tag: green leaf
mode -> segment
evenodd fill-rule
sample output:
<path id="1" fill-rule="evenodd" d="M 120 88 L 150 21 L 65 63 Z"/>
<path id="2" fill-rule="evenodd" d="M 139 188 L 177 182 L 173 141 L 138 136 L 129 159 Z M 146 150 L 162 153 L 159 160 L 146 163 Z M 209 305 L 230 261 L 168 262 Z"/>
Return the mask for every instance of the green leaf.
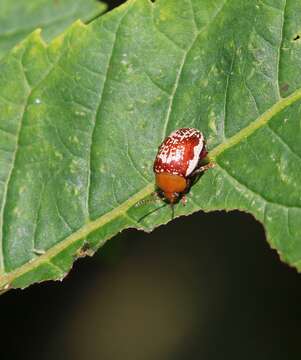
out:
<path id="1" fill-rule="evenodd" d="M 241 209 L 250 213 L 263 223 L 271 246 L 277 249 L 282 259 L 301 270 L 301 205 L 300 190 L 301 168 L 301 108 L 300 41 L 294 39 L 301 24 L 301 1 L 269 0 L 237 1 L 215 0 L 159 0 L 154 3 L 146 0 L 133 0 L 86 26 L 79 22 L 47 47 L 36 32 L 9 54 L 0 65 L 0 141 L 1 181 L 0 185 L 1 207 L 1 288 L 23 287 L 38 281 L 61 278 L 67 273 L 76 257 L 91 253 L 123 228 L 134 227 L 148 231 L 171 220 L 170 208 L 161 204 L 135 205 L 154 191 L 153 161 L 159 144 L 173 129 L 187 126 L 200 128 L 207 137 L 210 158 L 216 168 L 207 171 L 191 189 L 186 208 L 179 204 L 175 208 L 176 216 L 189 214 L 201 209 L 205 211 Z"/>
<path id="2" fill-rule="evenodd" d="M 106 5 L 95 0 L 13 0 L 0 0 L 0 59 L 10 49 L 24 38 L 36 28 L 43 28 L 43 38 L 48 41 L 59 34 L 76 20 L 80 18 L 84 21 L 89 21 L 105 11 Z"/>

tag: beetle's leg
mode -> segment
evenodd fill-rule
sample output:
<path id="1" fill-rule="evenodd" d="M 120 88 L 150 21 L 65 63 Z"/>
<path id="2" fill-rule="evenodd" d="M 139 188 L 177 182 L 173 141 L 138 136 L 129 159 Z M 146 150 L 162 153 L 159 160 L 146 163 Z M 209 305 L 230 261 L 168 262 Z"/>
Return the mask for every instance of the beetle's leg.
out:
<path id="1" fill-rule="evenodd" d="M 200 173 L 205 171 L 209 169 L 214 167 L 216 165 L 213 163 L 209 163 L 205 165 L 204 165 L 197 169 L 192 173 L 193 176 Z"/>
<path id="2" fill-rule="evenodd" d="M 181 199 L 182 205 L 185 206 L 186 206 L 187 202 L 187 198 L 185 194 L 184 194 Z"/>
<path id="3" fill-rule="evenodd" d="M 151 195 L 154 200 L 154 201 L 161 200 L 162 200 L 159 193 L 157 192 L 159 191 L 155 191 L 151 193 Z"/>
<path id="4" fill-rule="evenodd" d="M 170 197 L 166 195 L 167 193 L 164 193 L 164 199 L 170 203 L 171 204 L 176 203 L 179 197 L 179 193 L 176 192 L 172 193 L 168 193 L 168 194 L 172 196 Z"/>

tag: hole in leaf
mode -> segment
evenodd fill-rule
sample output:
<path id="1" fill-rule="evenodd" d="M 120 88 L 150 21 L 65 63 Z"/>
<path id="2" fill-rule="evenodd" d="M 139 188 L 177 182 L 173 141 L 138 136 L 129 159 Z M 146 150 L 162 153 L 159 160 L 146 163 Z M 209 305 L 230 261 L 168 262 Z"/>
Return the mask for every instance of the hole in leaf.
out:
<path id="1" fill-rule="evenodd" d="M 108 6 L 108 11 L 109 11 L 121 5 L 127 1 L 125 0 L 103 0 L 103 2 L 105 2 Z"/>

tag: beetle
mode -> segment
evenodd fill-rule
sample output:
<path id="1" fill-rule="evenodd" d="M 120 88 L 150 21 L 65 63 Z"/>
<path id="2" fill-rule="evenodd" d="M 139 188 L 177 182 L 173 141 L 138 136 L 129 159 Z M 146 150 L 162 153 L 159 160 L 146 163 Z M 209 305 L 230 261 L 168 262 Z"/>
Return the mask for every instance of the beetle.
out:
<path id="1" fill-rule="evenodd" d="M 163 195 L 166 200 L 172 205 L 178 201 L 189 189 L 196 175 L 214 166 L 211 162 L 202 166 L 202 162 L 208 153 L 206 149 L 206 141 L 203 134 L 198 129 L 192 128 L 180 128 L 171 133 L 162 143 L 159 147 L 154 163 L 153 169 L 155 174 L 156 185 Z"/>

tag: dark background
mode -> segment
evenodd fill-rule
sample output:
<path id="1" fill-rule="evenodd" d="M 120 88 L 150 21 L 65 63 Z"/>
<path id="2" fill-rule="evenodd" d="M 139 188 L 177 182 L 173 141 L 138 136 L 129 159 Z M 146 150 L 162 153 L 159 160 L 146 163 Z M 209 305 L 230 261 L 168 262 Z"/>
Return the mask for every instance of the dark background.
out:
<path id="1" fill-rule="evenodd" d="M 301 275 L 281 262 L 276 254 L 267 244 L 262 226 L 249 215 L 237 212 L 226 213 L 220 212 L 207 214 L 200 212 L 189 217 L 178 219 L 147 234 L 133 230 L 126 231 L 111 240 L 92 258 L 87 258 L 77 261 L 67 278 L 62 282 L 50 282 L 32 286 L 28 289 L 11 291 L 0 297 L 1 341 L 0 359 L 80 360 L 84 359 L 125 360 L 129 359 L 150 360 L 210 359 L 292 359 L 300 356 L 301 302 Z M 123 1 L 111 1 L 111 9 Z"/>
<path id="2" fill-rule="evenodd" d="M 280 262 L 276 253 L 270 249 L 265 239 L 262 226 L 249 215 L 237 212 L 227 213 L 220 212 L 207 214 L 200 212 L 191 216 L 178 219 L 147 234 L 133 230 L 126 231 L 108 242 L 93 258 L 85 258 L 76 262 L 73 269 L 63 282 L 50 282 L 32 286 L 25 290 L 15 290 L 0 296 L 1 342 L 1 359 L 99 359 L 177 360 L 182 359 L 292 359 L 300 354 L 301 294 L 301 277 L 295 270 Z"/>

